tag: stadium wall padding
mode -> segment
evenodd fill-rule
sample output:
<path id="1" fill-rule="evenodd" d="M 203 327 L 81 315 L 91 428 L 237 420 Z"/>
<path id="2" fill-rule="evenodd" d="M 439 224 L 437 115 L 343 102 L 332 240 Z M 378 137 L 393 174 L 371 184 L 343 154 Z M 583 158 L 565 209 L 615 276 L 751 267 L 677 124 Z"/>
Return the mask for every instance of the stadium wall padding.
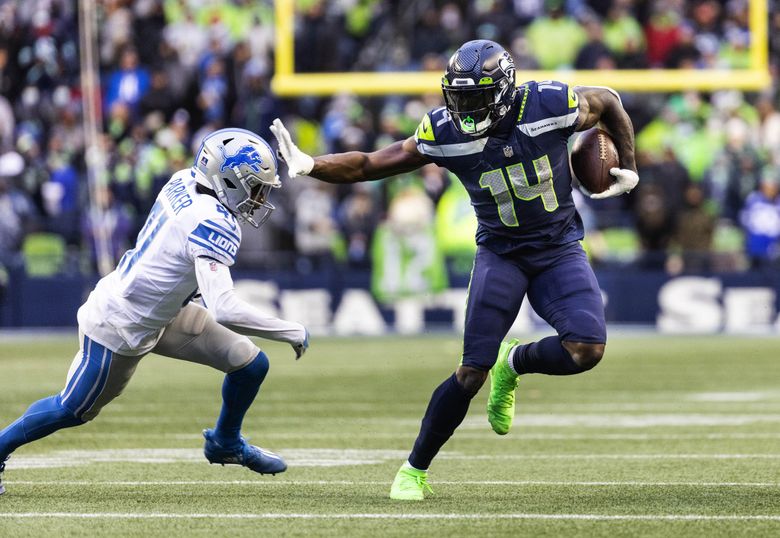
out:
<path id="1" fill-rule="evenodd" d="M 314 334 L 367 335 L 395 332 L 413 334 L 431 331 L 462 331 L 463 309 L 468 281 L 464 276 L 450 276 L 450 288 L 441 293 L 401 298 L 390 304 L 379 304 L 370 293 L 371 276 L 368 271 L 320 271 L 304 276 L 287 273 L 234 272 L 237 294 L 269 314 L 304 322 Z M 780 275 L 774 272 L 754 272 L 714 275 L 688 275 L 672 277 L 663 273 L 622 270 L 596 271 L 605 300 L 608 323 L 649 326 L 668 333 L 780 333 L 779 319 Z M 51 278 L 33 278 L 14 272 L 0 295 L 0 328 L 75 327 L 77 310 L 95 284 L 95 279 L 76 275 Z M 511 333 L 519 333 L 545 328 L 545 323 L 525 304 Z"/>

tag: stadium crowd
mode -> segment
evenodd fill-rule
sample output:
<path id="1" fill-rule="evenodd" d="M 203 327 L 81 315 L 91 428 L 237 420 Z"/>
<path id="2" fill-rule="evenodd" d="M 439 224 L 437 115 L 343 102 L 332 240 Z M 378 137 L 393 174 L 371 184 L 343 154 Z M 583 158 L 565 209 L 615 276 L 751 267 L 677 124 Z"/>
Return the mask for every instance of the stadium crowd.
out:
<path id="1" fill-rule="evenodd" d="M 438 87 L 425 96 L 358 98 L 346 93 L 327 98 L 280 99 L 269 90 L 273 67 L 273 6 L 271 0 L 102 0 L 98 25 L 104 123 L 101 143 L 108 157 L 108 170 L 98 196 L 117 256 L 131 245 L 159 188 L 175 170 L 188 167 L 204 132 L 228 125 L 246 127 L 273 141 L 267 126 L 279 115 L 290 126 L 302 150 L 314 154 L 354 149 L 369 150 L 411 134 L 427 109 L 442 103 Z M 577 197 L 588 232 L 587 245 L 594 263 L 639 265 L 671 272 L 745 269 L 780 265 L 780 113 L 778 109 L 778 62 L 780 58 L 780 6 L 770 1 L 770 57 L 774 85 L 764 93 L 747 95 L 734 91 L 621 95 L 637 132 L 640 185 L 630 196 L 596 202 Z M 443 70 L 449 55 L 467 39 L 486 38 L 505 44 L 514 56 L 521 81 L 523 69 L 743 68 L 749 65 L 748 0 L 553 0 L 475 1 L 301 0 L 296 2 L 296 71 Z M 76 3 L 65 0 L 0 2 L 0 263 L 15 264 L 52 246 L 45 241 L 61 242 L 67 269 L 92 270 L 94 218 L 89 214 L 80 88 L 79 44 Z M 400 180 L 338 188 L 305 178 L 289 181 L 273 200 L 278 209 L 259 233 L 245 234 L 239 264 L 248 267 L 308 270 L 346 265 L 392 274 L 386 259 L 440 268 L 446 259 L 454 270 L 467 270 L 461 262 L 471 257 L 474 227 L 464 190 L 433 164 Z"/>

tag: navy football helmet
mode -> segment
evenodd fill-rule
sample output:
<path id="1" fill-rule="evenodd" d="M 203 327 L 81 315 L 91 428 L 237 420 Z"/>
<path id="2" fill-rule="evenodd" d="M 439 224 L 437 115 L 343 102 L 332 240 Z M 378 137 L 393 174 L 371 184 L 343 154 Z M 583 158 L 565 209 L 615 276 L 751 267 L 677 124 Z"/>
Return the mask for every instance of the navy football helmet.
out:
<path id="1" fill-rule="evenodd" d="M 515 65 L 511 56 L 501 45 L 489 40 L 473 40 L 462 45 L 451 57 L 442 80 L 442 88 L 447 108 L 458 131 L 473 136 L 480 136 L 505 116 L 511 106 L 515 93 Z"/>

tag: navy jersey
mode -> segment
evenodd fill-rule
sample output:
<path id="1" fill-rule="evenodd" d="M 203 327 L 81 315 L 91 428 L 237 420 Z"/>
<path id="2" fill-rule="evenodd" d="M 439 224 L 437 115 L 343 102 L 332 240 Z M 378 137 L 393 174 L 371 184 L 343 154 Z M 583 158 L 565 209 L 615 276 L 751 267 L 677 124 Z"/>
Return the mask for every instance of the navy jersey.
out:
<path id="1" fill-rule="evenodd" d="M 555 81 L 536 82 L 531 81 L 519 86 L 513 105 L 505 117 L 483 137 L 475 138 L 458 132 L 444 106 L 428 112 L 415 132 L 416 148 L 434 163 L 451 171 L 458 177 L 468 192 L 478 220 L 477 242 L 499 254 L 520 250 L 539 250 L 583 239 L 583 227 L 572 198 L 567 141 L 576 129 L 578 116 L 578 97 L 566 84 Z"/>

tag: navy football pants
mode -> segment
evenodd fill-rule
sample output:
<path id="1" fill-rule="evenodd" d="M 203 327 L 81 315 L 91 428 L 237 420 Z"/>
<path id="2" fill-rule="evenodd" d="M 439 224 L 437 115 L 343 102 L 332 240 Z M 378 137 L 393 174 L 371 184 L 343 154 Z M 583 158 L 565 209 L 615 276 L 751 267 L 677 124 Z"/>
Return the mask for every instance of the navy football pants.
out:
<path id="1" fill-rule="evenodd" d="M 500 344 L 514 322 L 526 293 L 535 312 L 555 329 L 563 342 L 606 343 L 606 331 L 603 303 L 599 286 L 585 254 L 579 242 L 574 242 L 544 253 L 499 255 L 482 246 L 477 251 L 468 294 L 464 337 L 463 365 L 482 370 L 489 370 L 496 360 Z"/>

